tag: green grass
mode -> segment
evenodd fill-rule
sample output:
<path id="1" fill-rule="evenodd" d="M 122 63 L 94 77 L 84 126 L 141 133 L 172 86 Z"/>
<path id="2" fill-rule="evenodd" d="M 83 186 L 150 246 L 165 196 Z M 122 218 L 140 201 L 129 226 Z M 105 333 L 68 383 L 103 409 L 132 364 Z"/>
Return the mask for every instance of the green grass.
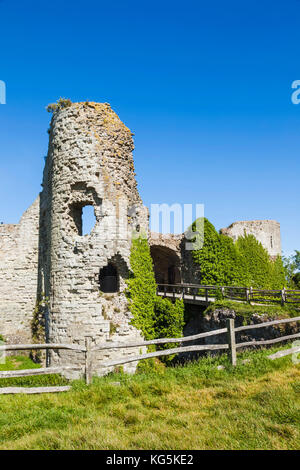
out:
<path id="1" fill-rule="evenodd" d="M 18 387 L 25 386 L 23 387 L 45 386 L 64 385 L 69 383 L 59 375 L 49 374 L 49 375 L 18 378 L 0 379 L 0 388 L 18 386 Z M 7 356 L 5 364 L 0 364 L 0 371 L 16 370 L 29 369 L 34 369 L 42 367 L 34 362 L 28 357 L 24 356 Z"/>
<path id="2" fill-rule="evenodd" d="M 291 356 L 272 361 L 265 357 L 280 348 L 240 353 L 237 367 L 232 369 L 225 356 L 203 359 L 185 366 L 170 367 L 154 373 L 140 374 L 132 376 L 117 374 L 102 378 L 95 378 L 92 385 L 88 387 L 81 381 L 73 382 L 71 391 L 63 394 L 24 396 L 0 396 L 0 449 L 165 449 L 185 450 L 194 449 L 300 449 L 300 366 L 292 363 Z M 250 359 L 250 363 L 244 364 L 240 361 L 246 358 Z M 223 365 L 226 369 L 218 370 L 217 365 Z"/>

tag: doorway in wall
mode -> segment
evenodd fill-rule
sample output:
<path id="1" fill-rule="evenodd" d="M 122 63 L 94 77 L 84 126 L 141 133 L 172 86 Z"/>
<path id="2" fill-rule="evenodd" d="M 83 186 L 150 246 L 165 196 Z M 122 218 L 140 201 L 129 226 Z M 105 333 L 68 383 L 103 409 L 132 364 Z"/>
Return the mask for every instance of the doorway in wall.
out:
<path id="1" fill-rule="evenodd" d="M 104 267 L 100 270 L 99 278 L 100 290 L 105 293 L 113 293 L 118 292 L 119 288 L 119 284 L 118 273 L 116 268 L 112 263 L 108 263 L 108 265 Z"/>

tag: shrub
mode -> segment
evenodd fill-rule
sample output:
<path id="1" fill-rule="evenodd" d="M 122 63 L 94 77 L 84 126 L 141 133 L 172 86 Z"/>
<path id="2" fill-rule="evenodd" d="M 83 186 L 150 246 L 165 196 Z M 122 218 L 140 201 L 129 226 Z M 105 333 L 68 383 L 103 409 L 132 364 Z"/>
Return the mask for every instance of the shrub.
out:
<path id="1" fill-rule="evenodd" d="M 184 302 L 177 300 L 174 304 L 167 299 L 162 299 L 156 295 L 156 285 L 151 255 L 149 245 L 146 238 L 140 237 L 133 239 L 132 244 L 130 260 L 132 272 L 127 284 L 128 286 L 127 294 L 129 301 L 129 307 L 133 317 L 131 323 L 137 328 L 142 331 L 144 338 L 148 340 L 166 337 L 181 337 L 183 333 L 184 319 Z M 159 349 L 168 349 L 175 346 L 173 344 L 159 346 Z M 167 358 L 164 362 L 168 362 Z"/>
<path id="2" fill-rule="evenodd" d="M 299 272 L 295 274 L 293 278 L 293 282 L 295 283 L 297 289 L 300 289 L 300 272 Z"/>
<path id="3" fill-rule="evenodd" d="M 154 309 L 155 313 L 154 322 L 155 338 L 174 338 L 181 337 L 182 335 L 184 323 L 184 304 L 181 300 L 176 300 L 174 304 L 170 300 L 161 298 L 162 297 L 156 297 Z"/>
<path id="4" fill-rule="evenodd" d="M 183 336 L 184 318 L 184 304 L 182 300 L 176 300 L 174 304 L 170 300 L 157 297 L 155 303 L 155 315 L 154 322 L 155 338 L 179 338 Z M 156 346 L 158 350 L 170 349 L 178 346 L 178 343 L 168 343 Z M 161 361 L 165 363 L 169 363 L 174 359 L 174 355 L 170 356 L 162 356 Z"/>
<path id="5" fill-rule="evenodd" d="M 129 308 L 133 316 L 132 323 L 135 327 L 141 330 L 145 339 L 147 340 L 154 339 L 155 335 L 154 322 L 154 307 L 156 296 L 156 286 L 153 268 L 153 264 L 147 239 L 142 237 L 132 239 L 131 255 L 130 258 L 131 270 L 132 272 L 127 284 L 128 286 Z"/>
<path id="6" fill-rule="evenodd" d="M 165 364 L 157 358 L 149 358 L 151 359 L 147 359 L 139 361 L 137 368 L 137 373 L 140 374 L 150 374 L 154 372 L 156 374 L 164 374 L 165 370 Z"/>
<path id="7" fill-rule="evenodd" d="M 49 113 L 53 113 L 61 109 L 69 107 L 72 105 L 72 101 L 70 99 L 62 98 L 58 98 L 60 99 L 56 102 L 58 103 L 52 103 L 47 106 L 46 109 Z"/>

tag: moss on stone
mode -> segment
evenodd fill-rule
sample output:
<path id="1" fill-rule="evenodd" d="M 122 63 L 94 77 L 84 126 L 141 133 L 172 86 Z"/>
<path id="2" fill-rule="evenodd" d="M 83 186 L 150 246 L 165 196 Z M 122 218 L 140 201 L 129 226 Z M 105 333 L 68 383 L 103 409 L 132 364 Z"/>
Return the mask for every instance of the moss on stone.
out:
<path id="1" fill-rule="evenodd" d="M 292 306 L 270 305 L 255 305 L 247 303 L 241 302 L 237 302 L 225 300 L 221 300 L 213 303 L 203 312 L 204 316 L 211 313 L 217 309 L 226 308 L 234 311 L 236 315 L 248 318 L 255 314 L 262 315 L 267 315 L 268 317 L 281 318 L 291 318 L 300 315 L 300 310 Z"/>

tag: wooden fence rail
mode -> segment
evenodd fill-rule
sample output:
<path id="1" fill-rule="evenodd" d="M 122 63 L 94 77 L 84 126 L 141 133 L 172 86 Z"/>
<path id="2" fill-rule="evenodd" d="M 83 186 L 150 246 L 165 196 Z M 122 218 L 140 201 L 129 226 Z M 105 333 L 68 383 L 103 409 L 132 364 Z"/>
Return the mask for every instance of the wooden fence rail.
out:
<path id="1" fill-rule="evenodd" d="M 170 355 L 187 352 L 197 351 L 220 350 L 227 349 L 229 348 L 228 344 L 216 344 L 214 345 L 199 345 L 184 347 L 174 348 L 166 350 L 156 351 L 156 352 L 139 355 L 104 363 L 103 364 L 104 367 L 110 367 L 120 365 L 145 359 Z"/>
<path id="2" fill-rule="evenodd" d="M 279 303 L 283 305 L 288 304 L 300 304 L 300 290 L 286 289 L 276 290 L 258 289 L 250 287 L 226 286 L 215 286 L 192 284 L 157 284 L 157 295 L 169 298 L 178 299 L 182 299 L 187 302 L 192 301 L 200 303 L 207 304 L 216 300 L 216 297 L 226 299 L 237 301 L 244 301 L 250 303 Z"/>
<path id="3" fill-rule="evenodd" d="M 55 343 L 35 344 L 21 344 L 11 345 L 9 344 L 0 346 L 0 351 L 13 351 L 36 350 L 70 350 L 85 353 L 85 363 L 84 374 L 87 385 L 91 382 L 92 374 L 91 349 L 91 338 L 86 336 L 85 347 L 72 344 L 59 344 Z M 58 366 L 56 367 L 50 367 L 33 369 L 2 371 L 0 373 L 0 379 L 17 378 L 21 378 L 33 376 L 56 374 L 62 374 L 68 371 L 83 371 L 83 368 L 78 366 Z M 63 392 L 70 390 L 71 386 L 55 386 L 53 387 L 33 387 L 29 388 L 21 387 L 4 387 L 0 388 L 0 394 L 12 394 L 23 393 L 27 394 Z"/>
<path id="4" fill-rule="evenodd" d="M 108 342 L 104 344 L 93 348 L 92 351 L 99 351 L 109 349 L 115 349 L 137 347 L 141 347 L 151 345 L 155 345 L 169 343 L 180 343 L 193 341 L 197 339 L 205 338 L 211 336 L 222 334 L 227 332 L 227 328 L 221 328 L 223 329 L 213 330 L 209 332 L 202 333 L 190 336 L 177 338 L 165 338 L 153 340 L 128 343 L 122 343 L 120 342 L 116 343 L 112 342 Z"/>
<path id="5" fill-rule="evenodd" d="M 4 371 L 0 372 L 0 379 L 3 378 L 16 378 L 23 377 L 36 376 L 54 374 L 61 374 L 66 371 L 71 370 L 79 370 L 79 367 L 66 366 L 64 367 L 50 367 L 33 369 L 29 369 Z"/>
<path id="6" fill-rule="evenodd" d="M 279 358 L 284 357 L 288 355 L 294 354 L 298 355 L 299 352 L 300 354 L 300 345 L 298 345 L 286 350 L 280 351 L 268 356 L 269 359 L 273 360 Z M 297 360 L 299 361 L 298 358 Z"/>
<path id="7" fill-rule="evenodd" d="M 132 362 L 136 362 L 145 359 L 189 352 L 217 350 L 228 350 L 229 357 L 232 365 L 235 366 L 237 362 L 236 349 L 243 347 L 269 345 L 293 339 L 300 338 L 300 333 L 279 337 L 274 339 L 236 343 L 236 332 L 266 327 L 288 323 L 294 323 L 300 321 L 300 316 L 290 318 L 244 326 L 235 328 L 234 319 L 227 319 L 227 326 L 224 328 L 186 337 L 178 338 L 164 338 L 148 341 L 140 341 L 128 343 L 121 343 L 109 342 L 92 348 L 92 337 L 86 337 L 85 342 L 85 346 L 52 343 L 42 344 L 5 345 L 0 347 L 0 351 L 38 350 L 36 349 L 49 350 L 70 350 L 85 353 L 85 367 L 71 366 L 61 366 L 26 370 L 8 371 L 4 371 L 0 372 L 0 379 L 23 377 L 63 373 L 67 371 L 84 371 L 86 383 L 90 385 L 93 375 L 93 355 L 97 352 L 110 349 L 120 349 L 125 348 L 140 347 L 170 343 L 182 343 L 227 333 L 227 342 L 223 344 L 214 344 L 202 345 L 182 346 L 164 350 L 122 358 L 113 361 L 103 362 L 101 367 L 112 367 Z M 0 394 L 15 393 L 46 393 L 70 390 L 70 387 L 39 387 L 26 389 L 21 387 L 14 387 L 12 388 L 0 388 Z M 274 359 L 290 354 L 300 352 L 300 346 L 296 346 L 285 351 L 281 351 L 268 357 Z"/>
<path id="8" fill-rule="evenodd" d="M 103 367 L 110 367 L 120 365 L 145 359 L 187 352 L 198 351 L 221 350 L 228 349 L 228 353 L 230 358 L 231 363 L 234 367 L 237 361 L 236 356 L 236 352 L 237 348 L 252 346 L 258 346 L 274 344 L 293 339 L 300 338 L 300 333 L 279 337 L 274 339 L 236 343 L 236 332 L 253 329 L 288 323 L 294 323 L 300 321 L 300 316 L 295 317 L 239 327 L 235 328 L 234 323 L 234 319 L 228 319 L 226 328 L 215 330 L 208 332 L 182 338 L 166 338 L 157 340 L 131 343 L 109 343 L 93 348 L 92 351 L 99 351 L 107 349 L 117 349 L 151 345 L 153 344 L 176 343 L 180 343 L 192 341 L 196 339 L 205 338 L 216 335 L 227 333 L 227 344 L 196 345 L 196 346 L 181 347 L 134 356 L 103 363 Z"/>
<path id="9" fill-rule="evenodd" d="M 35 350 L 51 350 L 49 349 L 58 350 L 71 350 L 85 352 L 87 348 L 76 345 L 66 344 L 49 343 L 45 343 L 47 344 L 21 344 L 11 345 L 9 344 L 0 346 L 0 351 L 12 351 Z"/>
<path id="10" fill-rule="evenodd" d="M 235 328 L 235 331 L 242 331 L 252 329 L 250 330 L 255 329 L 269 326 L 282 324 L 295 322 L 300 321 L 300 316 L 296 316 L 298 317 L 294 317 L 278 320 L 277 320 L 266 322 L 250 325 L 243 326 Z"/>

